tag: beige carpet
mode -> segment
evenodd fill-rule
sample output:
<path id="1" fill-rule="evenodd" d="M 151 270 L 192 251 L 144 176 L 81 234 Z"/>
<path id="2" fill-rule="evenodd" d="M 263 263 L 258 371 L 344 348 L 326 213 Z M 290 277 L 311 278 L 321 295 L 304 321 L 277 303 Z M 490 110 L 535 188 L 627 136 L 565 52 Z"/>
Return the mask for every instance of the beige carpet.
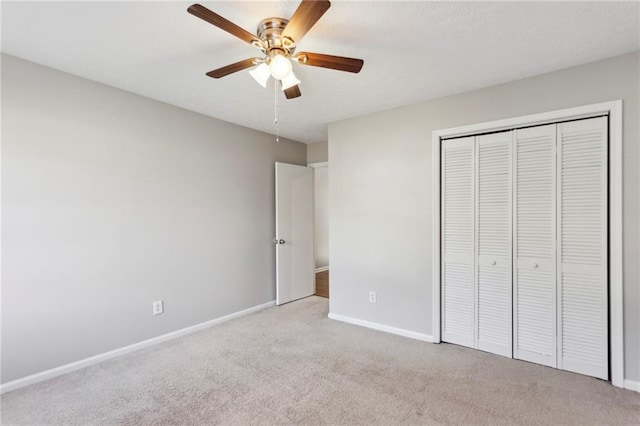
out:
<path id="1" fill-rule="evenodd" d="M 313 297 L 225 323 L 204 331 L 6 394 L 2 398 L 2 423 L 38 425 L 55 424 L 103 425 L 210 424 L 508 424 L 640 424 L 640 394 L 615 388 L 603 381 L 447 344 L 434 345 L 334 321 L 327 319 L 328 300 Z"/>

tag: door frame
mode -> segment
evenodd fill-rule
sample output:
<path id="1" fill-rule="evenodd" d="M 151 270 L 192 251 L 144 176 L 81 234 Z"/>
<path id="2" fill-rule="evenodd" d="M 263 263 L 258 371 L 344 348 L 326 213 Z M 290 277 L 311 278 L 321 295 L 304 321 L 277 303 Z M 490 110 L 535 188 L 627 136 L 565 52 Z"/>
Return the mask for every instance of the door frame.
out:
<path id="1" fill-rule="evenodd" d="M 490 132 L 509 130 L 529 126 L 540 125 L 604 115 L 609 115 L 609 209 L 609 299 L 610 331 L 609 339 L 610 355 L 611 383 L 617 387 L 624 387 L 623 297 L 623 234 L 622 209 L 623 205 L 622 178 L 622 100 L 606 102 L 553 111 L 434 131 L 432 133 L 433 209 L 433 256 L 434 262 L 432 266 L 433 343 L 441 343 L 441 184 L 441 143 L 443 139 L 474 135 Z"/>

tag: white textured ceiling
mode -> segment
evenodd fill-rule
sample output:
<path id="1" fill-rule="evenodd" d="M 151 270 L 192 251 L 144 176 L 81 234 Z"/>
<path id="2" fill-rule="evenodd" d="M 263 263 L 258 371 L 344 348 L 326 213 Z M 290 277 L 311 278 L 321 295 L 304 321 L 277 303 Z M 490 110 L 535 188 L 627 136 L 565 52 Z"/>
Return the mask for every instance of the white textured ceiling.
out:
<path id="1" fill-rule="evenodd" d="M 279 98 L 280 134 L 305 143 L 327 141 L 327 124 L 334 121 L 510 81 L 622 54 L 640 49 L 639 2 L 367 2 L 333 1 L 332 6 L 299 44 L 298 50 L 363 58 L 365 63 L 359 75 L 293 64 L 304 96 L 293 100 Z M 262 89 L 245 71 L 217 80 L 206 77 L 205 72 L 255 55 L 257 51 L 249 45 L 186 12 L 191 3 L 173 2 L 11 2 L 2 1 L 2 52 L 210 116 L 274 134 L 274 88 Z M 290 17 L 298 2 L 231 2 L 201 1 L 203 5 L 252 32 L 261 19 L 271 16 Z"/>

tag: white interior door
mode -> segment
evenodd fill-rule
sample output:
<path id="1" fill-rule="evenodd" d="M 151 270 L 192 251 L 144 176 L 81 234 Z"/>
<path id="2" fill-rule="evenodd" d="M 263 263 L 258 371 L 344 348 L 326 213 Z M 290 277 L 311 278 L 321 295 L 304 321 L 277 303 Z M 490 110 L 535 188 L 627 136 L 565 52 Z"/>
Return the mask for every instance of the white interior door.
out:
<path id="1" fill-rule="evenodd" d="M 441 218 L 442 340 L 495 353 L 608 380 L 608 122 L 606 117 L 593 118 L 519 129 L 513 131 L 446 140 L 441 143 Z"/>
<path id="2" fill-rule="evenodd" d="M 442 146 L 442 181 L 441 223 L 442 229 L 442 268 L 441 272 L 442 282 L 442 333 L 443 341 L 475 348 L 475 333 L 476 329 L 474 267 L 475 263 L 474 236 L 474 162 L 475 137 L 467 137 L 458 139 L 443 141 Z"/>
<path id="3" fill-rule="evenodd" d="M 274 240 L 276 244 L 276 303 L 280 305 L 291 301 L 310 296 L 314 293 L 314 242 L 313 235 L 314 231 L 313 212 L 314 201 L 313 180 L 313 169 L 308 167 L 275 162 L 276 212 L 276 236 Z"/>
<path id="4" fill-rule="evenodd" d="M 512 131 L 477 136 L 476 140 L 476 272 L 477 328 L 476 341 L 478 349 L 509 357 L 512 357 L 512 246 L 511 161 Z"/>
<path id="5" fill-rule="evenodd" d="M 599 117 L 590 119 L 561 123 L 557 127 L 558 151 L 558 255 L 558 367 L 563 369 L 608 380 L 608 275 L 607 264 L 608 260 L 607 185 L 607 117 Z"/>
<path id="6" fill-rule="evenodd" d="M 515 130 L 514 142 L 514 267 L 514 358 L 556 367 L 556 201 L 555 183 L 556 179 L 556 124 Z"/>

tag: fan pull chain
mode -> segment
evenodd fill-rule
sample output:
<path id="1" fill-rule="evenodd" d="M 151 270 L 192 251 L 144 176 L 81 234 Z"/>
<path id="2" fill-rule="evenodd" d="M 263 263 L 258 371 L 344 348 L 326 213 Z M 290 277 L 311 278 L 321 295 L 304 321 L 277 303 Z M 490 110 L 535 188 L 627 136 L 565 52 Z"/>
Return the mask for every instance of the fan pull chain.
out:
<path id="1" fill-rule="evenodd" d="M 278 92 L 277 88 L 278 82 L 277 80 L 274 80 L 274 122 L 276 129 L 276 142 L 279 143 L 279 131 L 278 112 Z"/>

